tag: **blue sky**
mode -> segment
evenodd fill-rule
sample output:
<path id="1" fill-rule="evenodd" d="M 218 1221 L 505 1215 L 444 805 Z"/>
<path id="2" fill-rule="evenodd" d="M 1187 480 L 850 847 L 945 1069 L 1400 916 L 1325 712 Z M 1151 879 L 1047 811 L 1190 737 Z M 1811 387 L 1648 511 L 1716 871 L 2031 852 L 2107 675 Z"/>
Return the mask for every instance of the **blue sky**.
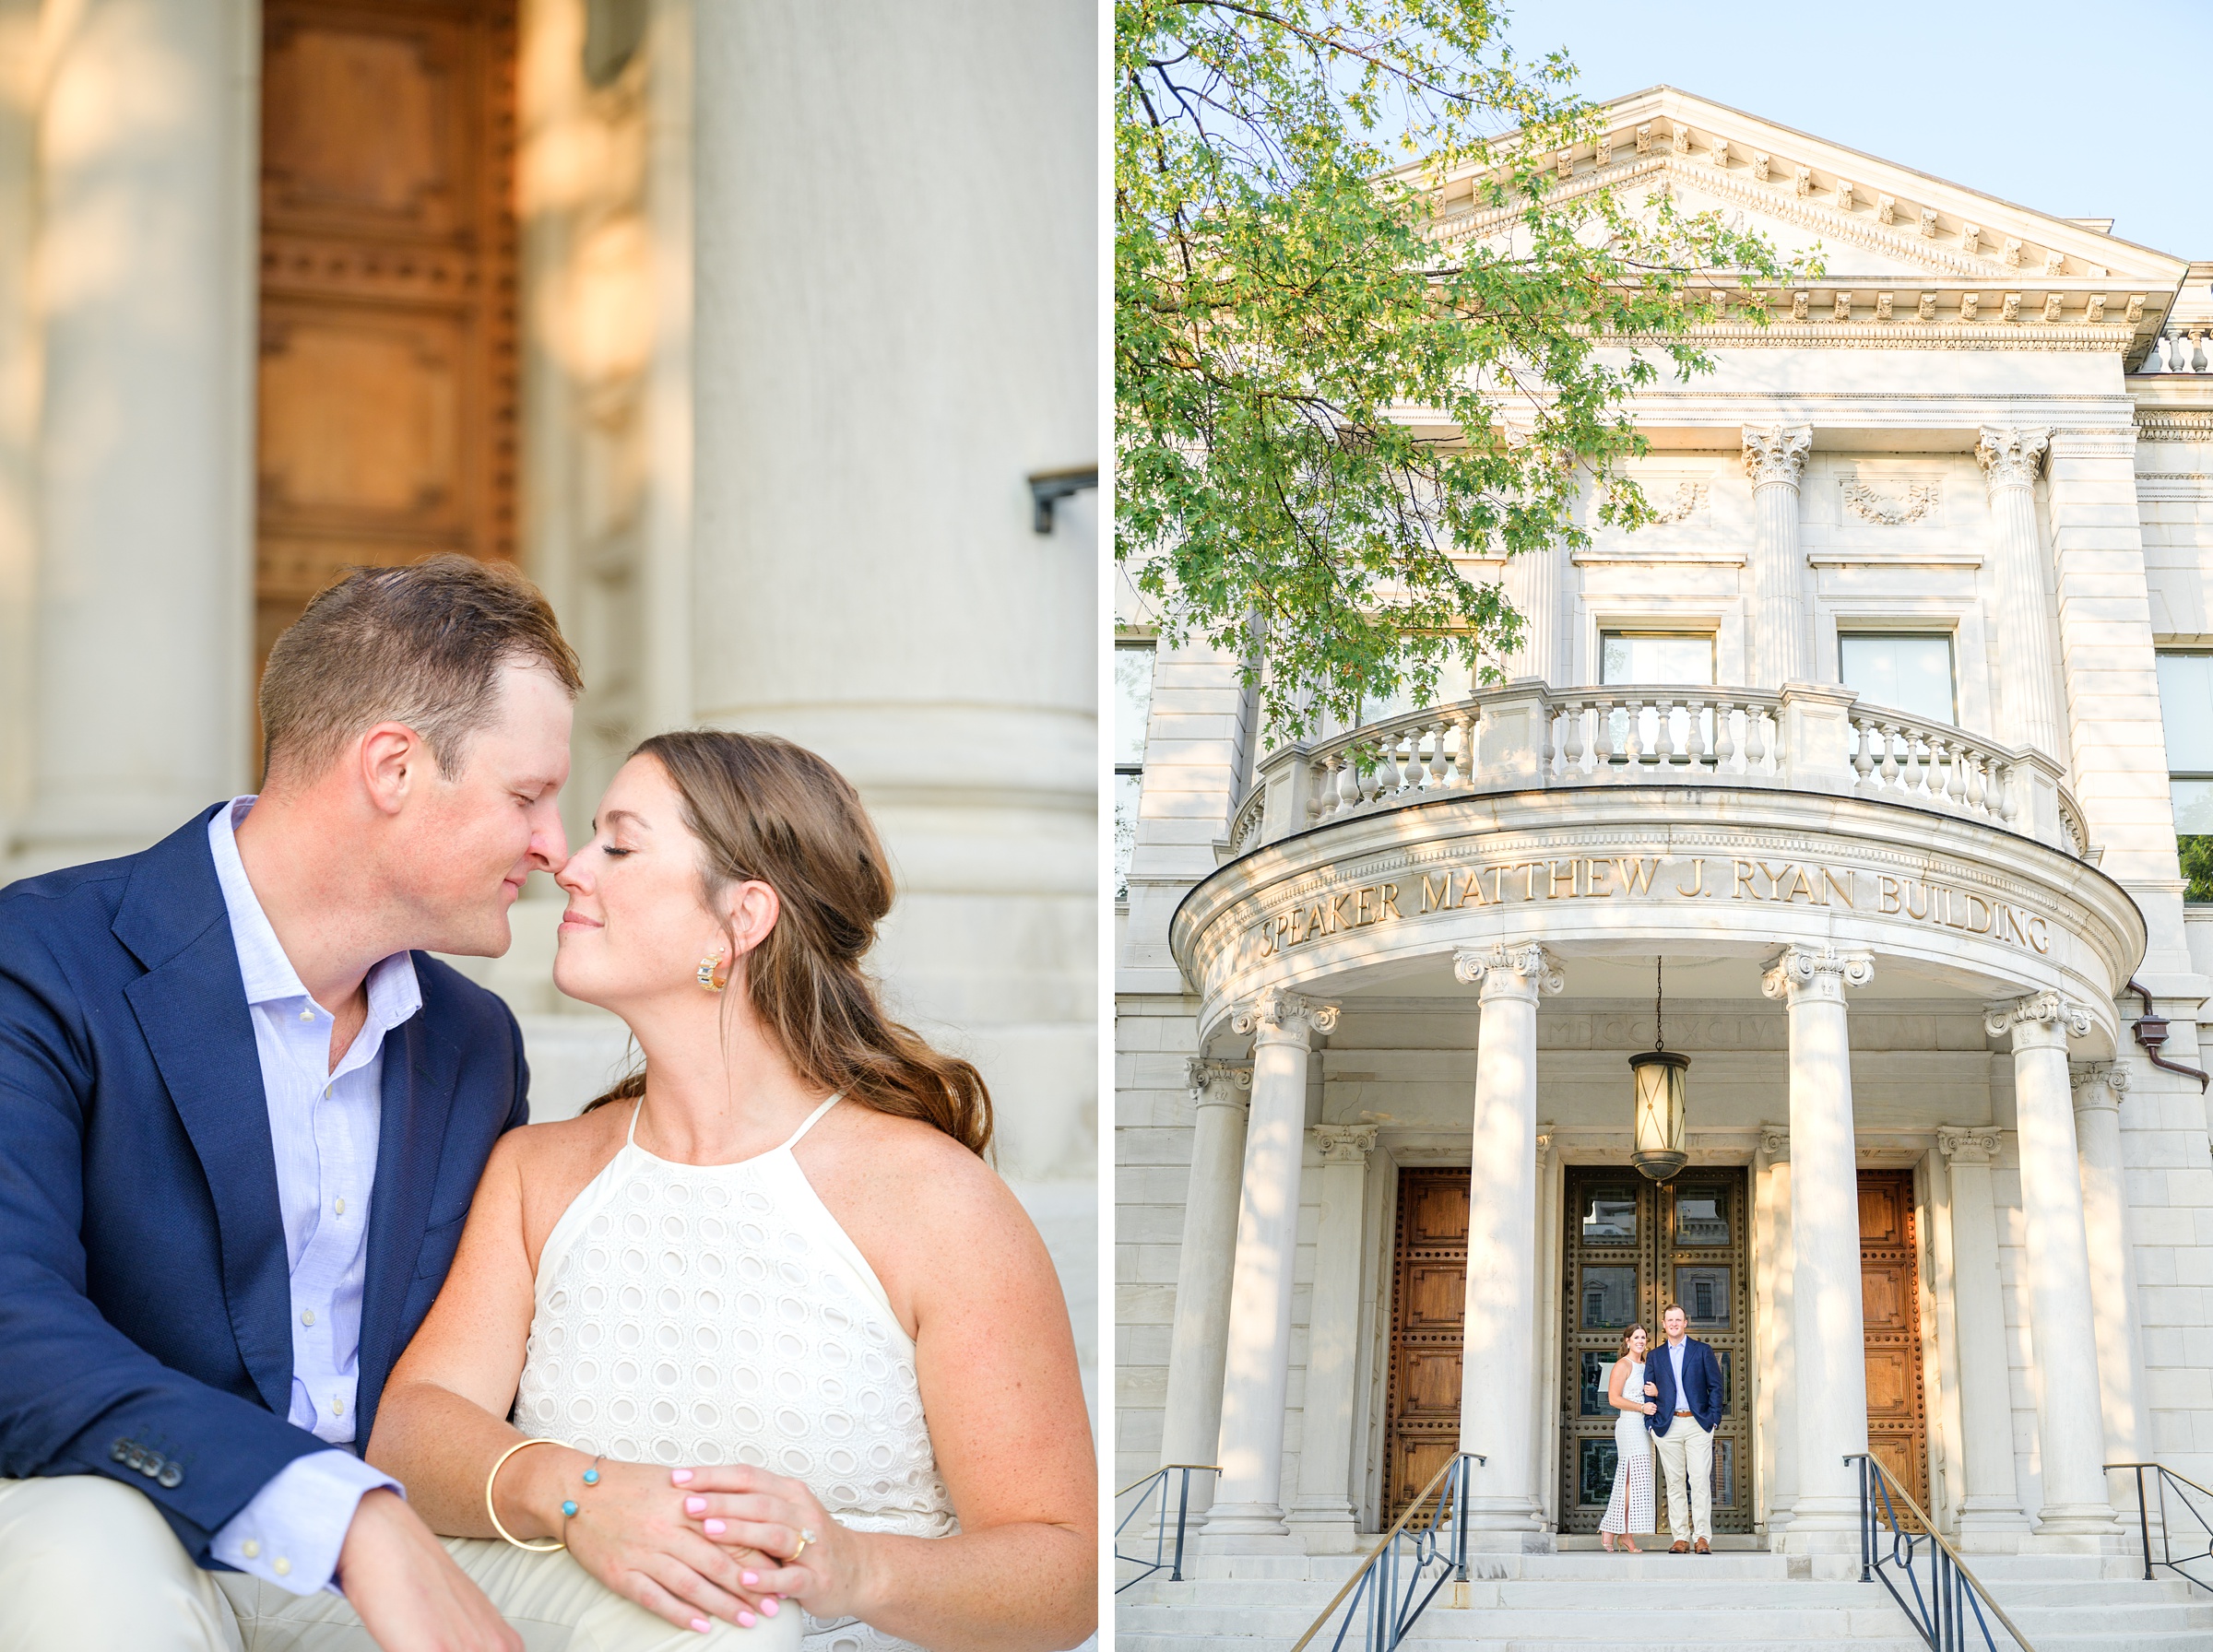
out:
<path id="1" fill-rule="evenodd" d="M 2113 217 L 2113 234 L 2181 256 L 2213 260 L 2213 0 L 2025 0 L 2005 6 L 1840 5 L 1750 8 L 1686 0 L 1519 0 L 1507 36 L 1522 57 L 1564 46 L 1578 65 L 1582 95 L 1598 101 L 1661 82 L 2058 217 Z"/>

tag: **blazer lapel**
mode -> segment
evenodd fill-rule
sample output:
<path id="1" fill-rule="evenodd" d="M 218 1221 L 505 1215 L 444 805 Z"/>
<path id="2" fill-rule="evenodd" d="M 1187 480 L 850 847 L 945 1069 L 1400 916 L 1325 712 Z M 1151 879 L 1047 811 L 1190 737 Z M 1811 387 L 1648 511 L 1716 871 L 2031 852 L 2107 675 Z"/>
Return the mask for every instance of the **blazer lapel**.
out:
<path id="1" fill-rule="evenodd" d="M 426 1012 L 420 1010 L 386 1034 L 383 1053 L 380 1135 L 370 1215 L 360 1351 L 358 1411 L 366 1426 L 372 1425 L 373 1403 L 401 1351 L 396 1344 L 436 1183 L 440 1153 L 448 1117 L 451 1085 L 425 1032 Z M 365 1449 L 365 1434 L 355 1444 Z"/>
<path id="2" fill-rule="evenodd" d="M 206 815 L 147 855 L 117 916 L 115 931 L 150 969 L 124 990 L 198 1160 L 216 1211 L 227 1308 L 241 1356 L 265 1402 L 279 1418 L 289 1414 L 293 1369 L 288 1258 L 259 1056 L 237 955 L 206 842 Z"/>

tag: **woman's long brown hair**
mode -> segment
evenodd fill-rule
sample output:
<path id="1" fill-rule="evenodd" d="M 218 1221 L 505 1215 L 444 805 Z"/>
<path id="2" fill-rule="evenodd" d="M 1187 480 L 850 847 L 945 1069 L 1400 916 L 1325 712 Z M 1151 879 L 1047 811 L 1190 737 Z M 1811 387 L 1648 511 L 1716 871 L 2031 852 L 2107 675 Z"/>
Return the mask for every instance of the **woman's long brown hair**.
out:
<path id="1" fill-rule="evenodd" d="M 705 897 L 712 906 L 732 883 L 757 879 L 776 890 L 780 914 L 767 936 L 744 960 L 745 989 L 756 1015 L 805 1080 L 889 1115 L 926 1122 L 983 1156 L 992 1137 L 992 1105 L 987 1086 L 973 1063 L 937 1051 L 911 1029 L 888 1018 L 861 963 L 894 899 L 894 888 L 877 832 L 851 784 L 821 757 L 779 737 L 702 730 L 663 734 L 645 740 L 630 755 L 651 757 L 662 767 L 682 799 L 685 823 L 701 845 Z M 641 1067 L 590 1106 L 643 1096 L 647 1075 Z"/>

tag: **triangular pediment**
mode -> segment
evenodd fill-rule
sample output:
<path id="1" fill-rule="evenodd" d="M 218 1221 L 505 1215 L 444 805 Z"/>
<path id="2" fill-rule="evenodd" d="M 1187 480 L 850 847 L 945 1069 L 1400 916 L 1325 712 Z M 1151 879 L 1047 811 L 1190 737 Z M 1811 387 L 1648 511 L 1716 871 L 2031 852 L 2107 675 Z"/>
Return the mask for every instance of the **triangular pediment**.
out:
<path id="1" fill-rule="evenodd" d="M 1564 195 L 1610 186 L 1627 206 L 1664 187 L 1683 211 L 1718 210 L 1734 228 L 1761 232 L 1784 254 L 1820 254 L 1827 274 L 1804 304 L 1865 312 L 1875 291 L 1897 283 L 1893 304 L 1958 319 L 1961 299 L 1976 293 L 1965 319 L 1986 321 L 2002 311 L 2018 320 L 2127 325 L 2148 342 L 2190 266 L 2184 259 L 2114 238 L 2089 223 L 2036 211 L 1663 85 L 1600 104 L 1605 136 L 1553 156 L 1557 188 Z M 1515 216 L 1477 202 L 1473 168 L 1442 180 L 1433 233 L 1445 242 L 1511 237 Z"/>

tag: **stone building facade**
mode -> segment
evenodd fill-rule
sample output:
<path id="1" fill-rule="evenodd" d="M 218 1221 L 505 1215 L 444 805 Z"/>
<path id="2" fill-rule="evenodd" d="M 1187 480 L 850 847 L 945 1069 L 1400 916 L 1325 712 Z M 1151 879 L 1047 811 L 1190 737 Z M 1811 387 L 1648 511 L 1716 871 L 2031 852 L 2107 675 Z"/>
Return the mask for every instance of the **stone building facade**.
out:
<path id="1" fill-rule="evenodd" d="M 2177 855 L 2195 846 L 2213 632 L 2213 271 L 1663 88 L 1606 105 L 1607 136 L 1560 157 L 1561 188 L 1663 189 L 1827 261 L 1822 278 L 1764 295 L 1767 326 L 1730 317 L 1707 331 L 1715 371 L 1637 395 L 1656 526 L 1467 570 L 1501 582 L 1529 623 L 1505 683 L 1272 745 L 1229 658 L 1153 646 L 1136 608 L 1124 612 L 1119 677 L 1149 711 L 1125 757 L 1126 899 L 1118 913 L 1118 1484 L 1170 1462 L 1220 1465 L 1194 1484 L 1204 1553 L 1337 1553 L 1380 1530 L 1456 1449 L 1484 1454 L 1470 1503 L 1478 1547 L 1528 1554 L 1594 1533 L 1613 1478 L 1613 1417 L 1602 1389 L 1623 1328 L 1679 1301 L 1724 1362 L 1729 1400 L 1716 1443 L 1716 1528 L 1758 1548 L 1857 1555 L 1855 1453 L 1874 1452 L 1965 1552 L 2116 1552 L 2136 1540 L 2134 1483 L 2104 1464 L 2151 1459 L 2213 1482 L 2213 1168 L 2198 1035 L 2213 971 L 2213 915 Z M 1630 1058 L 1660 1041 L 1688 1058 L 1685 1166 L 1663 1183 L 1635 1169 Z M 1445 183 L 1438 232 L 1478 239 L 1495 230 L 1458 179 Z"/>
<path id="2" fill-rule="evenodd" d="M 142 846 L 258 773 L 252 690 L 270 636 L 340 567 L 453 549 L 515 560 L 546 589 L 584 663 L 567 824 L 575 836 L 630 746 L 657 729 L 703 725 L 781 732 L 822 750 L 858 783 L 885 833 L 904 891 L 880 964 L 905 1015 L 976 1057 L 999 1100 L 1000 1162 L 1053 1238 L 1088 1347 L 1095 1315 L 1097 496 L 1064 498 L 1039 534 L 1027 477 L 1096 462 L 1095 16 L 1087 6 L 992 4 L 948 18 L 904 6 L 701 5 L 674 0 L 0 0 L 0 879 Z M 562 897 L 534 879 L 505 960 L 469 962 L 523 1017 L 541 1115 L 576 1107 L 624 1063 L 622 1030 L 554 995 L 548 977 Z"/>

